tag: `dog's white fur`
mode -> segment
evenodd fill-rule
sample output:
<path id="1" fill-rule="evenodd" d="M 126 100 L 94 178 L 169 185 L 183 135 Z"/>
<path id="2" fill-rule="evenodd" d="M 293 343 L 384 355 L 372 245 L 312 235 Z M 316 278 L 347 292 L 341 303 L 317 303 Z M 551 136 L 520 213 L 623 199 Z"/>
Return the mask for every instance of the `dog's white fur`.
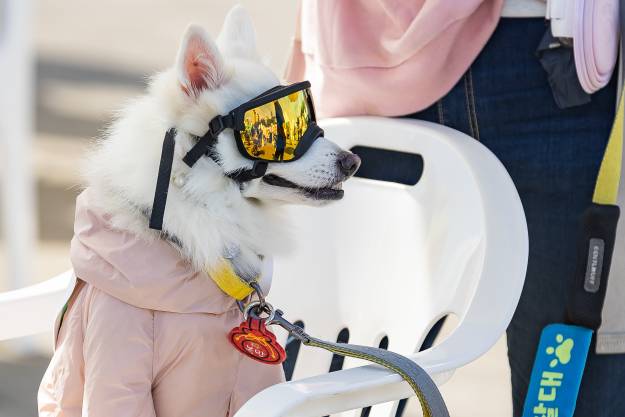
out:
<path id="1" fill-rule="evenodd" d="M 249 16 L 243 8 L 235 7 L 228 15 L 218 40 L 215 44 L 201 27 L 190 26 L 183 38 L 174 67 L 155 76 L 150 82 L 147 94 L 127 105 L 88 158 L 85 171 L 86 181 L 96 196 L 97 204 L 111 214 L 114 227 L 127 230 L 146 240 L 161 238 L 159 234 L 149 229 L 146 213 L 152 206 L 163 138 L 166 131 L 173 126 L 177 129 L 176 143 L 172 175 L 164 218 L 164 231 L 182 242 L 182 254 L 198 268 L 209 268 L 221 257 L 225 249 L 235 247 L 241 250 L 236 258 L 238 270 L 254 275 L 259 269 L 258 254 L 278 254 L 289 248 L 284 231 L 288 229 L 280 215 L 281 202 L 321 204 L 296 189 L 272 186 L 257 179 L 240 188 L 238 184 L 224 176 L 224 172 L 251 167 L 253 163 L 239 154 L 231 129 L 224 131 L 219 137 L 216 149 L 220 164 L 204 156 L 190 169 L 181 160 L 194 143 L 192 135 L 201 136 L 206 132 L 209 121 L 218 114 L 226 114 L 232 109 L 279 83 L 277 77 L 260 61 L 255 45 L 255 33 Z M 277 175 L 303 187 L 312 188 L 337 187 L 344 178 L 337 170 L 337 156 L 342 150 L 330 141 L 320 137 L 303 157 L 294 162 L 269 164 L 267 173 Z"/>

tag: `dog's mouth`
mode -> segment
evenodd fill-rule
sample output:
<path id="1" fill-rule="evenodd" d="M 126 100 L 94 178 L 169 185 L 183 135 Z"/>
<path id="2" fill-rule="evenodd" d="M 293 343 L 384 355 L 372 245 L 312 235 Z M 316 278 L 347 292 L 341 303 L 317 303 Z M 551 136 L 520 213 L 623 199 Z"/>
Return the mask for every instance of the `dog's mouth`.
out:
<path id="1" fill-rule="evenodd" d="M 301 186 L 274 174 L 268 174 L 262 178 L 262 181 L 270 185 L 280 187 L 295 189 L 307 197 L 316 200 L 341 200 L 345 192 L 342 189 L 342 181 L 328 187 L 314 188 Z"/>

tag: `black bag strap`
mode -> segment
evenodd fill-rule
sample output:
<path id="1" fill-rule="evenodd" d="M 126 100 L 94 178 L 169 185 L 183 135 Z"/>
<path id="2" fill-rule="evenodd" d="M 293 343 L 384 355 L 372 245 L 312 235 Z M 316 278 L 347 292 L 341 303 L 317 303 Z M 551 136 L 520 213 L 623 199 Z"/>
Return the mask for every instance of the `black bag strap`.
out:
<path id="1" fill-rule="evenodd" d="M 615 117 L 598 175 L 591 206 L 583 213 L 577 247 L 577 256 L 576 269 L 570 284 L 566 309 L 567 321 L 596 331 L 601 325 L 601 316 L 606 293 L 620 210 L 618 203 L 619 184 L 622 179 L 623 159 L 623 134 L 625 90 L 619 91 Z M 625 2 L 621 0 L 619 13 L 621 34 L 620 51 L 620 76 L 625 79 L 625 67 L 623 60 L 625 56 L 625 45 L 622 34 L 625 27 Z"/>

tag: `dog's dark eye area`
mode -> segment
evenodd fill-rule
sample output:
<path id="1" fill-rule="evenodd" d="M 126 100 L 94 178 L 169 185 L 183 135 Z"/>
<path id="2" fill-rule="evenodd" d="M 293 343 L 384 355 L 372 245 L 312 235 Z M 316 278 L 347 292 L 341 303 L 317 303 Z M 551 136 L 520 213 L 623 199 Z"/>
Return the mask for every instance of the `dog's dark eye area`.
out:
<path id="1" fill-rule="evenodd" d="M 287 188 L 298 188 L 300 187 L 296 184 L 274 174 L 269 174 L 264 176 L 262 180 L 266 183 L 272 185 Z"/>
<path id="2" fill-rule="evenodd" d="M 287 188 L 296 190 L 307 197 L 316 200 L 339 200 L 343 197 L 344 193 L 343 189 L 337 188 L 327 187 L 317 188 L 303 187 L 286 179 L 285 179 L 274 174 L 268 174 L 263 177 L 262 181 L 267 184 L 278 187 Z"/>

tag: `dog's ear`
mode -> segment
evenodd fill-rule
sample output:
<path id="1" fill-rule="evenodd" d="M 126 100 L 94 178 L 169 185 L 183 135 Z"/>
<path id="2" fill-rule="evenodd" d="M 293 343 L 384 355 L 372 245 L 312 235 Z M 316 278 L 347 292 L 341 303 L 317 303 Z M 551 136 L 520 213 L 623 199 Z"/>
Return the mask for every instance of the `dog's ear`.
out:
<path id="1" fill-rule="evenodd" d="M 223 27 L 217 39 L 217 43 L 222 53 L 231 56 L 252 59 L 258 59 L 256 44 L 256 35 L 253 23 L 251 17 L 245 8 L 240 5 L 235 5 L 229 12 L 225 19 Z"/>
<path id="2" fill-rule="evenodd" d="M 178 79 L 183 90 L 189 96 L 196 97 L 203 90 L 216 88 L 223 82 L 224 76 L 224 64 L 223 59 L 216 45 L 203 28 L 197 25 L 190 25 L 186 30 L 177 55 L 176 64 Z"/>

